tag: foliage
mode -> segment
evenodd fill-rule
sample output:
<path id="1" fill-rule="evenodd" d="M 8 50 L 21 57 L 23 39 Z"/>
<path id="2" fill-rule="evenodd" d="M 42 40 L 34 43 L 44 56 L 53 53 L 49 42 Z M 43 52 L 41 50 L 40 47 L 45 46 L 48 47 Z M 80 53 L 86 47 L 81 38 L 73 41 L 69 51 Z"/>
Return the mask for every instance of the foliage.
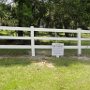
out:
<path id="1" fill-rule="evenodd" d="M 7 9 L 2 7 L 5 6 L 3 7 L 8 7 L 10 8 L 10 6 L 6 5 L 7 4 L 1 3 L 0 6 L 1 10 L 0 17 L 5 16 L 6 12 L 9 12 L 9 15 L 5 17 L 11 16 L 13 18 L 18 20 L 18 26 L 29 26 L 33 25 L 38 27 L 42 26 L 44 27 L 48 27 L 65 28 L 77 28 L 79 26 L 83 28 L 85 28 L 86 26 L 86 28 L 90 26 L 90 9 L 89 11 L 90 5 L 90 1 L 88 0 L 73 0 L 75 1 L 71 0 L 14 0 L 14 2 L 11 6 L 11 7 L 11 9 Z"/>

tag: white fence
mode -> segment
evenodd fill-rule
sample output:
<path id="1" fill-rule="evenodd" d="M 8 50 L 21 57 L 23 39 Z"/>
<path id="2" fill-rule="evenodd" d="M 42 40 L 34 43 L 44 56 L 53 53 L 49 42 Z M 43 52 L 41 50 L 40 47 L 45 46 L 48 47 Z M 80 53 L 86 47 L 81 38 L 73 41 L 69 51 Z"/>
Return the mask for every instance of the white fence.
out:
<path id="1" fill-rule="evenodd" d="M 11 31 L 9 30 L 14 31 L 12 30 L 19 31 L 29 31 L 31 35 L 30 37 L 25 37 L 17 36 L 19 37 L 15 36 L 0 36 L 0 39 L 4 39 L 15 40 L 31 40 L 31 45 L 0 45 L 0 49 L 31 49 L 32 55 L 33 56 L 35 56 L 35 49 L 52 49 L 52 46 L 50 45 L 35 45 L 35 40 L 67 40 L 71 41 L 69 40 L 77 41 L 77 45 L 75 46 L 64 46 L 64 49 L 76 49 L 79 51 L 77 52 L 79 56 L 80 54 L 81 56 L 81 50 L 84 49 L 90 49 L 90 46 L 82 46 L 81 44 L 82 40 L 89 41 L 90 39 L 90 38 L 82 38 L 81 35 L 83 33 L 89 33 L 90 35 L 90 31 L 88 30 L 81 30 L 80 28 L 76 30 L 64 29 L 55 29 L 41 28 L 34 28 L 32 25 L 30 28 L 24 27 L 14 27 L 0 26 L 0 30 L 7 30 Z M 35 31 L 42 32 L 58 32 L 56 33 L 60 32 L 63 33 L 61 32 L 68 33 L 76 33 L 77 35 L 77 37 L 35 37 L 34 34 Z"/>

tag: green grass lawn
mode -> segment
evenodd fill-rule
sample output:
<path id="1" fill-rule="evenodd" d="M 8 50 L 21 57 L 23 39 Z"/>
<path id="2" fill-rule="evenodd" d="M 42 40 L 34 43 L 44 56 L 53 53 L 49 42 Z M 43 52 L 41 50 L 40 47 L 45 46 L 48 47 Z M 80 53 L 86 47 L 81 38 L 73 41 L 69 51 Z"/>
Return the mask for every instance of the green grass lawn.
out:
<path id="1" fill-rule="evenodd" d="M 30 57 L 32 58 L 1 58 L 0 61 L 0 90 L 90 90 L 90 61 L 88 60 L 79 60 L 75 58 L 67 57 L 63 57 L 56 59 L 58 58 L 46 57 L 41 58 L 39 57 L 34 57 L 36 58 Z"/>

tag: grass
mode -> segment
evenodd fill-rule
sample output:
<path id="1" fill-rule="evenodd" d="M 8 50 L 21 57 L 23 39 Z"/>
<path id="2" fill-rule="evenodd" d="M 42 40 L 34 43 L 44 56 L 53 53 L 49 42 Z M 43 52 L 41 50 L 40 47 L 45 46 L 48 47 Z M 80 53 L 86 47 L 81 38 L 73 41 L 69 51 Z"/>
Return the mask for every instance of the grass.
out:
<path id="1" fill-rule="evenodd" d="M 51 56 L 51 51 L 49 50 L 36 50 L 36 53 L 37 57 L 33 58 L 29 56 L 29 54 L 31 54 L 29 50 L 0 50 L 0 57 L 1 55 L 0 64 L 0 90 L 90 90 L 90 62 L 89 58 L 85 60 L 83 58 L 80 60 L 76 58 L 77 52 L 77 50 L 65 50 L 65 57 L 62 57 L 58 59 L 53 57 L 49 57 Z M 83 49 L 82 56 L 86 56 L 90 57 L 90 50 L 84 50 Z M 65 45 L 77 45 L 77 42 L 73 41 L 67 42 L 69 41 L 64 41 Z M 83 40 L 82 45 L 90 45 L 90 42 L 84 41 Z M 11 34 L 11 32 L 0 32 L 0 34 L 4 34 L 6 35 L 8 34 L 6 33 Z M 11 58 L 2 58 L 2 56 L 15 56 Z M 23 56 L 23 54 L 25 58 L 20 58 L 17 56 Z M 90 37 L 90 36 L 84 35 L 82 36 L 86 37 Z M 28 55 L 29 57 L 30 58 L 25 57 L 25 55 Z M 44 42 L 44 44 L 46 43 L 48 42 Z M 49 58 L 45 57 L 45 56 L 49 56 L 47 57 Z M 51 42 L 50 42 L 48 43 L 53 43 Z M 44 58 L 43 55 L 45 55 Z M 75 57 L 73 57 L 74 55 Z M 42 59 L 41 57 L 42 56 Z"/>
<path id="2" fill-rule="evenodd" d="M 31 50 L 29 49 L 24 49 L 26 50 L 22 49 L 0 49 L 0 57 L 15 56 L 13 57 L 22 56 L 29 56 L 30 58 L 31 54 Z M 42 56 L 46 57 L 44 56 L 48 57 L 46 56 L 51 57 L 51 52 L 53 51 L 49 50 L 43 50 L 45 49 L 41 50 L 37 50 L 36 48 L 36 56 Z M 73 56 L 71 57 L 76 56 L 77 56 L 77 52 L 79 52 L 75 49 L 71 49 L 73 50 L 69 49 L 71 50 L 65 49 L 64 52 L 66 57 Z M 86 49 L 82 50 L 82 56 L 85 56 L 90 57 L 90 49 Z"/>
<path id="3" fill-rule="evenodd" d="M 90 61 L 88 60 L 79 60 L 76 58 L 66 57 L 62 57 L 58 59 L 53 57 L 42 57 L 44 58 L 37 57 L 33 58 L 33 57 L 31 58 L 1 58 L 0 61 L 0 90 L 90 90 Z"/>

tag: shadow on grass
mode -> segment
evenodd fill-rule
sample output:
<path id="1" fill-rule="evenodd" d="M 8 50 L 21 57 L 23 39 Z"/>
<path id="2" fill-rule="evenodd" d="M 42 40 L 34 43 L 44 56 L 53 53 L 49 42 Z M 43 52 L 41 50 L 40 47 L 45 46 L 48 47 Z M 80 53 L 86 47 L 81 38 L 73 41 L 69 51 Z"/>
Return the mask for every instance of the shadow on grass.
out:
<path id="1" fill-rule="evenodd" d="M 72 65 L 76 65 L 80 64 L 85 65 L 90 65 L 90 60 L 78 59 L 79 58 L 66 57 L 61 57 L 61 58 L 49 60 L 56 66 L 59 67 L 59 66 L 63 66 L 67 67 Z"/>
<path id="2" fill-rule="evenodd" d="M 29 51 L 31 50 L 27 49 L 0 49 L 0 56 L 18 56 L 29 55 L 30 54 Z"/>
<path id="3" fill-rule="evenodd" d="M 24 66 L 29 65 L 35 62 L 32 61 L 38 62 L 37 63 L 41 62 L 52 63 L 53 65 L 58 67 L 63 66 L 67 67 L 73 64 L 83 64 L 90 65 L 90 60 L 88 59 L 89 60 L 84 60 L 84 59 L 83 57 L 80 61 L 76 55 L 75 55 L 77 52 L 77 50 L 65 50 L 65 57 L 55 58 L 56 57 L 51 57 L 50 53 L 52 52 L 49 50 L 50 51 L 46 50 L 36 50 L 36 57 L 30 57 L 32 55 L 30 55 L 29 54 L 29 58 L 25 57 L 25 56 L 22 58 L 18 58 L 19 54 L 21 56 L 28 54 L 26 53 L 28 53 L 27 50 L 20 50 L 22 51 L 17 50 L 13 50 L 13 53 L 12 52 L 12 50 L 10 50 L 6 51 L 8 50 L 1 51 L 0 49 L 0 52 L 4 53 L 3 54 L 8 52 L 9 57 L 10 56 L 14 55 L 14 58 L 1 58 L 0 61 L 0 66 L 4 66 L 7 67 L 17 65 L 23 65 Z M 87 52 L 86 55 L 88 54 L 89 56 L 90 52 L 90 49 L 89 51 L 85 50 L 87 51 L 84 50 L 84 53 Z M 76 58 L 73 58 L 74 55 Z M 11 54 L 9 54 L 10 52 Z M 17 58 L 15 58 L 16 56 Z"/>
<path id="4" fill-rule="evenodd" d="M 8 67 L 11 66 L 20 65 L 25 66 L 31 64 L 31 60 L 27 59 L 19 58 L 3 58 L 1 59 L 0 60 L 0 66 Z"/>
<path id="5" fill-rule="evenodd" d="M 52 63 L 54 66 L 59 67 L 65 66 L 66 67 L 73 65 L 73 64 L 76 65 L 80 64 L 85 65 L 90 65 L 90 60 L 83 60 L 85 59 L 80 60 L 76 58 L 68 57 L 62 57 L 58 58 L 52 57 L 42 57 L 42 58 L 36 56 L 36 57 L 31 58 L 33 57 L 29 58 L 14 58 L 16 57 L 12 58 L 4 58 L 0 59 L 0 66 L 7 67 L 18 65 L 25 66 L 29 65 L 33 63 L 37 63 L 42 62 L 43 64 L 43 62 L 47 64 L 48 63 Z"/>

